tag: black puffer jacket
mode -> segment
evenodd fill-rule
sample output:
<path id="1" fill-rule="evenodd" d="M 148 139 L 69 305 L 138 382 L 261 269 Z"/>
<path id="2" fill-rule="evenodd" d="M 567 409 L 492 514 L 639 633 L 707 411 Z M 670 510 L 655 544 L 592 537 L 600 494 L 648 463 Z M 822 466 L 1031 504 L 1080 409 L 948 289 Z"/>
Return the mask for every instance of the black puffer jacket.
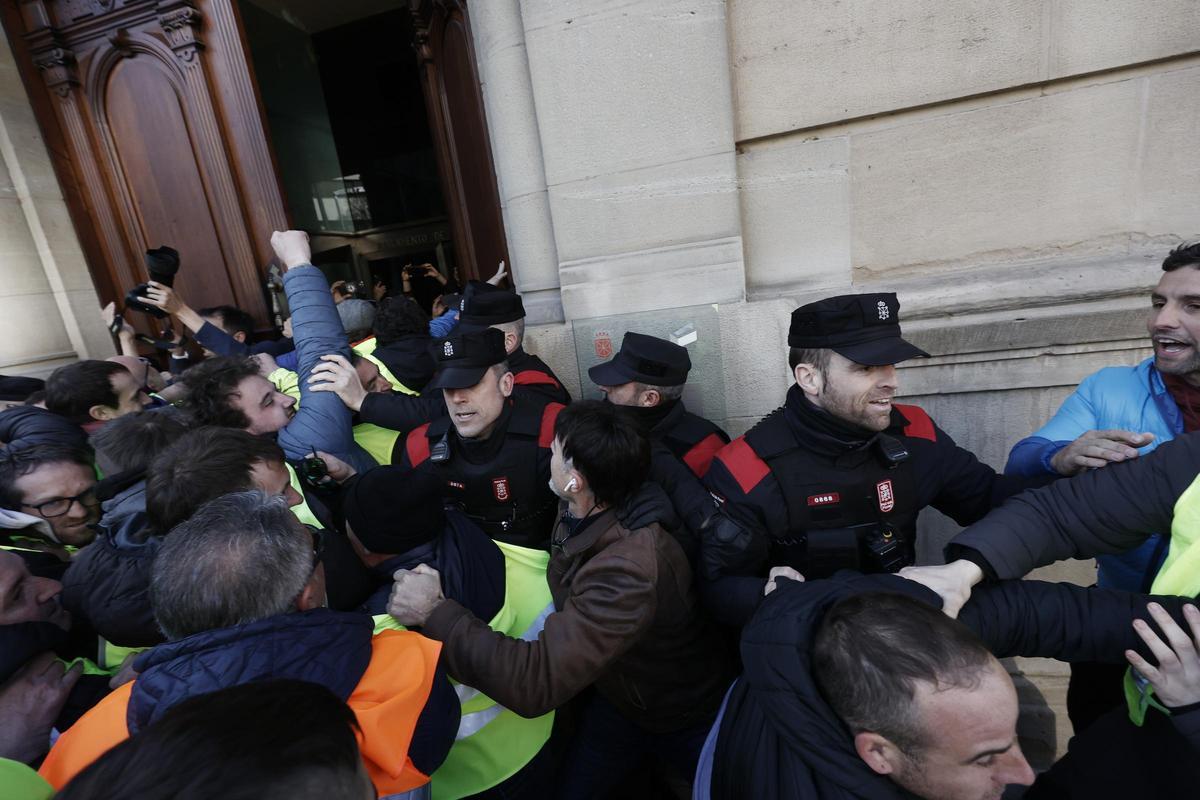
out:
<path id="1" fill-rule="evenodd" d="M 811 673 L 811 651 L 817 627 L 829 607 L 843 598 L 867 592 L 896 592 L 940 606 L 939 598 L 923 586 L 893 575 L 859 575 L 843 571 L 833 578 L 801 584 L 785 580 L 765 599 L 743 633 L 741 649 L 745 672 L 732 689 L 721 721 L 713 766 L 711 798 L 755 798 L 759 800 L 896 800 L 913 797 L 891 780 L 872 771 L 856 753 L 851 735 L 823 698 Z M 1032 581 L 1005 581 L 978 587 L 958 616 L 997 657 L 1022 656 L 1123 664 L 1125 649 L 1135 649 L 1150 658 L 1130 622 L 1145 615 L 1146 595 Z M 1179 622 L 1185 598 L 1154 597 Z"/>
<path id="2" fill-rule="evenodd" d="M 51 444 L 67 445 L 82 448 L 87 448 L 87 435 L 81 428 L 64 417 L 39 407 L 31 406 L 15 406 L 0 412 L 0 443 L 10 446 L 20 444 L 36 445 Z"/>
<path id="3" fill-rule="evenodd" d="M 165 641 L 155 622 L 149 599 L 149 586 L 152 567 L 161 539 L 150 534 L 145 513 L 145 481 L 140 481 L 101 505 L 103 513 L 96 540 L 77 554 L 63 578 L 62 603 L 73 615 L 87 620 L 102 637 L 115 644 L 127 647 L 145 647 Z"/>

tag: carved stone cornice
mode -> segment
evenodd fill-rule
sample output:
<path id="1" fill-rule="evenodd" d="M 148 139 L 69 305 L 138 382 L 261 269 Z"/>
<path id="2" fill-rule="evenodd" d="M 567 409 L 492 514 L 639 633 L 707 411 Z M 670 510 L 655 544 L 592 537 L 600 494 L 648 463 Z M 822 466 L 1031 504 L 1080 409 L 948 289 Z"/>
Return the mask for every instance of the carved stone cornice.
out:
<path id="1" fill-rule="evenodd" d="M 55 42 L 50 46 L 31 53 L 34 64 L 42 74 L 48 88 L 60 97 L 66 98 L 73 87 L 79 84 L 76 69 L 75 55 L 72 51 Z"/>
<path id="2" fill-rule="evenodd" d="M 158 21 L 165 34 L 168 45 L 180 60 L 186 64 L 194 63 L 200 50 L 205 46 L 198 34 L 202 24 L 202 13 L 186 0 L 167 0 L 158 4 Z"/>

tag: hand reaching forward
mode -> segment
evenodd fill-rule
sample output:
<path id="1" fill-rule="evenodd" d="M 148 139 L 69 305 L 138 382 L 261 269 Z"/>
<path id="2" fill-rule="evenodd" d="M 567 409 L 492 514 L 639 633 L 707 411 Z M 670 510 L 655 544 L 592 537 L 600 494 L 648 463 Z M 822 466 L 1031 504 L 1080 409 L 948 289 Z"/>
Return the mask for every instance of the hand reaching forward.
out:
<path id="1" fill-rule="evenodd" d="M 1154 439 L 1153 434 L 1132 432 L 1121 430 L 1092 430 L 1086 432 L 1055 454 L 1051 459 L 1051 465 L 1060 475 L 1071 476 L 1090 468 L 1100 468 L 1112 463 L 1124 461 L 1138 457 L 1137 447 L 1144 446 Z"/>
<path id="2" fill-rule="evenodd" d="M 944 613 L 954 619 L 970 597 L 972 587 L 983 578 L 983 573 L 979 566 L 969 560 L 958 560 L 948 564 L 939 566 L 912 566 L 901 569 L 899 573 L 900 577 L 922 584 L 936 593 L 942 598 Z"/>
<path id="3" fill-rule="evenodd" d="M 1169 707 L 1176 708 L 1200 702 L 1200 611 L 1192 604 L 1185 605 L 1183 612 L 1191 634 L 1185 632 L 1158 603 L 1148 603 L 1147 610 L 1166 638 L 1166 644 L 1144 620 L 1134 620 L 1133 625 L 1135 631 L 1146 644 L 1158 662 L 1158 667 L 1152 666 L 1135 651 L 1127 649 L 1125 656 L 1129 663 L 1150 682 L 1160 702 Z"/>
<path id="4" fill-rule="evenodd" d="M 77 664 L 66 670 L 53 654 L 46 652 L 38 655 L 25 664 L 0 690 L 0 757 L 30 763 L 46 753 L 50 744 L 50 731 L 63 706 L 82 673 L 82 664 Z"/>

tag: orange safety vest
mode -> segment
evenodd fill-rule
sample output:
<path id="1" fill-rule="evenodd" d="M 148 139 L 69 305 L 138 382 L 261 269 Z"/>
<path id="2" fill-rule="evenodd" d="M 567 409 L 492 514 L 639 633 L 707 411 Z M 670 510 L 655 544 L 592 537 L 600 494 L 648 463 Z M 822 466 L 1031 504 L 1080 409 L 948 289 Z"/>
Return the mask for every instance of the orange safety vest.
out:
<path id="1" fill-rule="evenodd" d="M 373 636 L 371 660 L 347 703 L 356 715 L 360 729 L 356 734 L 366 769 L 381 797 L 396 795 L 418 788 L 429 782 L 429 777 L 419 771 L 408 757 L 408 750 L 418 719 L 428 700 L 442 644 L 409 631 L 385 630 Z M 111 748 L 128 738 L 127 708 L 134 681 L 113 691 L 62 734 L 42 764 L 39 774 L 57 790 L 61 790 L 72 778 Z"/>

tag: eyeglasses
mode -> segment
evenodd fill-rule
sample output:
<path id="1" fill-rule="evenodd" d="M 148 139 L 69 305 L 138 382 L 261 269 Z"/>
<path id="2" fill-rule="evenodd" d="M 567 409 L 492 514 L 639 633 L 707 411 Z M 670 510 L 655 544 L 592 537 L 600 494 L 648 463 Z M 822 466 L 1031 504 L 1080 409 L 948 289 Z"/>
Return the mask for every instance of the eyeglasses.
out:
<path id="1" fill-rule="evenodd" d="M 77 502 L 87 510 L 95 507 L 100 503 L 94 494 L 93 488 L 89 488 L 83 492 L 74 496 L 61 498 L 56 498 L 37 504 L 21 504 L 26 507 L 35 509 L 42 518 L 51 518 L 64 515 L 69 511 L 73 503 Z"/>

